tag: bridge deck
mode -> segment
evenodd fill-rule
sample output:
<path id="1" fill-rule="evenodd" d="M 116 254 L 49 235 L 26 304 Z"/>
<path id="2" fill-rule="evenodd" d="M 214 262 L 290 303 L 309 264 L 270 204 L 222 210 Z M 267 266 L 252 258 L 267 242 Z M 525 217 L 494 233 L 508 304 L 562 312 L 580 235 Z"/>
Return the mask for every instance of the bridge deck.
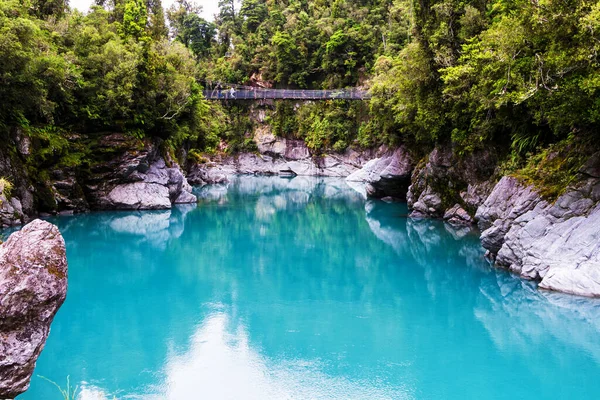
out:
<path id="1" fill-rule="evenodd" d="M 326 90 L 310 90 L 270 89 L 236 86 L 233 91 L 229 88 L 206 90 L 203 92 L 206 99 L 213 100 L 250 100 L 273 99 L 321 100 L 341 99 L 348 100 L 367 100 L 371 98 L 370 93 L 367 91 L 354 88 L 350 89 Z"/>

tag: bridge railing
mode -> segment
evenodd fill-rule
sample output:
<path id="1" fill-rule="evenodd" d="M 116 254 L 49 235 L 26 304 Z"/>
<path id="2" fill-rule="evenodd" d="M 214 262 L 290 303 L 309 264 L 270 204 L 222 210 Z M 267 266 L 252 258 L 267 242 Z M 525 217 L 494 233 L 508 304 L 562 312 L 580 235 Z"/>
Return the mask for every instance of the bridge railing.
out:
<path id="1" fill-rule="evenodd" d="M 249 100 L 276 99 L 321 100 L 341 99 L 348 100 L 366 100 L 371 98 L 370 93 L 367 91 L 355 88 L 349 89 L 325 90 L 280 89 L 268 89 L 251 87 L 235 85 L 231 87 L 222 88 L 208 89 L 203 92 L 206 99 L 213 100 Z"/>

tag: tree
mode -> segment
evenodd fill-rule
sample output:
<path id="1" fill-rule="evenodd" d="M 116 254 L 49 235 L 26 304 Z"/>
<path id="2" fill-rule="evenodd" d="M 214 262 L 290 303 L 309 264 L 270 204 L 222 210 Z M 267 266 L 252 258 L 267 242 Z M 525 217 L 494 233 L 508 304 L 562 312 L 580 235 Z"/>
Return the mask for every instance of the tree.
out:
<path id="1" fill-rule="evenodd" d="M 137 40 L 144 41 L 148 41 L 148 36 L 146 28 L 148 15 L 146 2 L 143 0 L 126 0 L 124 6 L 123 21 L 121 30 L 124 37 L 131 37 Z"/>
<path id="2" fill-rule="evenodd" d="M 172 31 L 172 36 L 191 50 L 198 59 L 208 56 L 212 47 L 215 42 L 216 32 L 216 25 L 207 21 L 200 17 L 201 8 L 193 6 L 184 0 L 180 0 L 170 8 L 167 12 Z"/>
<path id="3" fill-rule="evenodd" d="M 150 32 L 150 36 L 155 40 L 159 40 L 166 39 L 168 35 L 168 29 L 165 22 L 165 18 L 164 11 L 161 0 L 147 0 L 147 9 L 149 12 L 148 23 L 148 27 Z"/>

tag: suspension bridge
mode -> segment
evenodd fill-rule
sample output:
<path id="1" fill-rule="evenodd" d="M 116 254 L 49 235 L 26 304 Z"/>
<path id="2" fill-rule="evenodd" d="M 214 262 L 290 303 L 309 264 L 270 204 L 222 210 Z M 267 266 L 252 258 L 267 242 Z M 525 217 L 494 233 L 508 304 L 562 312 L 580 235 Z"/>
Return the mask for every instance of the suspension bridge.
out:
<path id="1" fill-rule="evenodd" d="M 310 100 L 333 100 L 337 99 L 346 100 L 367 100 L 372 97 L 368 91 L 358 88 L 351 88 L 328 90 L 279 89 L 264 88 L 231 84 L 219 84 L 213 87 L 205 89 L 203 93 L 205 98 L 209 100 L 256 100 L 279 99 Z"/>

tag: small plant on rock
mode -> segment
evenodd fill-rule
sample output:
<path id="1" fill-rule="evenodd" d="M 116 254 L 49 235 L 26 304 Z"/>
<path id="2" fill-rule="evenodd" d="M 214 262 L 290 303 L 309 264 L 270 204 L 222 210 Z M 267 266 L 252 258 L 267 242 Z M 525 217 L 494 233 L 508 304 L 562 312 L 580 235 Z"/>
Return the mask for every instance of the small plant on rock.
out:
<path id="1" fill-rule="evenodd" d="M 10 197 L 12 189 L 13 189 L 13 184 L 5 178 L 4 177 L 0 177 L 0 196 L 3 196 L 8 199 Z M 0 200 L 0 204 L 2 204 L 2 200 Z"/>

